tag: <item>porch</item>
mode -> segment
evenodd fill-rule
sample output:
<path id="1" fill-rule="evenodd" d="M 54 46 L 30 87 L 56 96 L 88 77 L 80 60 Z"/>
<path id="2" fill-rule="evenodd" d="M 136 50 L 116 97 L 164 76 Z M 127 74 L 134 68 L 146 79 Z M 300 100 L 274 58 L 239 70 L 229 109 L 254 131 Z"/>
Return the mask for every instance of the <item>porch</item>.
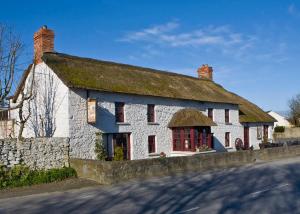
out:
<path id="1" fill-rule="evenodd" d="M 212 119 L 206 116 L 196 109 L 184 109 L 175 113 L 170 122 L 168 127 L 172 130 L 172 154 L 179 155 L 177 156 L 184 155 L 192 155 L 196 152 L 205 152 L 214 150 L 213 134 L 211 131 L 211 126 L 216 126 Z"/>

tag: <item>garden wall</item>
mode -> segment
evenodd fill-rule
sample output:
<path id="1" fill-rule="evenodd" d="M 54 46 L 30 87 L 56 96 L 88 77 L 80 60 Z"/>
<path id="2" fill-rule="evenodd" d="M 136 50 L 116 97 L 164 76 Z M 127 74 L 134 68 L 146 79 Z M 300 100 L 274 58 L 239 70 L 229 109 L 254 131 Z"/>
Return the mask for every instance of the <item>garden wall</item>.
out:
<path id="1" fill-rule="evenodd" d="M 275 133 L 274 131 L 273 136 L 275 141 L 281 141 L 286 139 L 291 140 L 296 139 L 300 140 L 300 129 L 299 127 L 295 128 L 288 128 L 286 127 L 284 132 L 282 133 Z"/>
<path id="2" fill-rule="evenodd" d="M 161 158 L 140 160 L 124 161 L 115 161 L 109 162 L 93 160 L 75 159 L 70 159 L 70 165 L 76 170 L 79 177 L 90 179 L 98 182 L 102 184 L 113 184 L 132 179 L 142 179 L 157 176 L 165 176 L 188 171 L 198 171 L 209 170 L 219 168 L 226 168 L 238 166 L 256 162 L 258 160 L 267 161 L 300 155 L 300 146 L 292 146 L 288 147 L 282 147 L 250 151 L 227 152 L 222 153 L 204 154 L 192 156 L 180 157 Z"/>
<path id="3" fill-rule="evenodd" d="M 15 139 L 0 139 L 0 165 L 4 165 L 8 167 L 11 167 L 18 164 L 24 164 L 28 166 L 33 169 L 41 169 L 60 168 L 65 166 L 69 166 L 69 138 L 33 138 L 31 139 L 25 139 L 22 141 L 18 141 Z"/>

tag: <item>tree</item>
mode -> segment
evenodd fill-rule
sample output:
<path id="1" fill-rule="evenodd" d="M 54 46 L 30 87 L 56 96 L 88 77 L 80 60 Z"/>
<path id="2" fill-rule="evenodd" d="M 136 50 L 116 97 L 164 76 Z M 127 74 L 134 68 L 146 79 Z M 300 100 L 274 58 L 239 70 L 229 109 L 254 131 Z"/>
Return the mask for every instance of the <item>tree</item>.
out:
<path id="1" fill-rule="evenodd" d="M 44 68 L 45 69 L 40 69 L 39 73 L 35 75 L 35 80 L 33 84 L 33 98 L 28 107 L 31 113 L 31 117 L 29 119 L 29 126 L 34 133 L 36 137 L 53 137 L 56 130 L 56 109 L 58 104 L 56 99 L 58 87 L 58 83 L 55 78 L 54 74 L 48 69 Z"/>
<path id="2" fill-rule="evenodd" d="M 289 119 L 292 124 L 296 126 L 300 126 L 300 94 L 297 95 L 291 99 L 289 101 L 289 106 L 290 110 L 289 115 Z"/>
<path id="3" fill-rule="evenodd" d="M 14 77 L 16 73 L 17 62 L 21 54 L 23 47 L 23 45 L 20 39 L 11 29 L 11 28 L 4 25 L 0 23 L 0 102 L 2 105 L 0 105 L 0 110 L 7 110 L 7 106 L 2 106 L 7 103 L 7 98 L 11 92 L 14 81 Z"/>
<path id="4" fill-rule="evenodd" d="M 103 138 L 103 134 L 101 132 L 97 132 L 96 135 L 96 139 L 95 148 L 96 158 L 99 160 L 106 160 L 107 156 L 107 153 L 104 146 Z"/>

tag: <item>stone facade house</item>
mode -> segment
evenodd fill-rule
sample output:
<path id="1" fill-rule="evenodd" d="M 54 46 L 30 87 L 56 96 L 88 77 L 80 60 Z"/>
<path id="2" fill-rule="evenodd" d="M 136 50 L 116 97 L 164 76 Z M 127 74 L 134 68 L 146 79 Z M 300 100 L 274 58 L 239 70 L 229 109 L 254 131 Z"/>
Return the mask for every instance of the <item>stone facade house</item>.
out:
<path id="1" fill-rule="evenodd" d="M 115 149 L 120 146 L 123 150 L 124 158 L 130 160 L 154 157 L 163 152 L 168 156 L 191 155 L 196 153 L 200 149 L 205 149 L 209 148 L 213 151 L 235 151 L 237 142 L 242 144 L 245 149 L 252 146 L 256 149 L 263 138 L 262 134 L 268 138 L 272 138 L 272 130 L 275 120 L 256 105 L 241 97 L 227 90 L 213 81 L 213 69 L 206 64 L 198 69 L 198 78 L 165 71 L 80 57 L 54 52 L 54 34 L 52 30 L 43 27 L 34 35 L 35 65 L 29 67 L 21 81 L 19 88 L 26 86 L 30 78 L 34 74 L 35 82 L 39 83 L 36 87 L 36 97 L 31 102 L 31 123 L 27 123 L 24 132 L 24 137 L 33 137 L 37 135 L 40 126 L 34 126 L 33 122 L 43 122 L 43 129 L 46 125 L 52 128 L 52 137 L 70 137 L 70 156 L 81 158 L 95 158 L 94 150 L 95 146 L 96 133 L 101 132 L 104 144 L 109 157 L 113 157 Z M 53 97 L 54 102 L 50 120 L 47 112 L 47 118 L 41 117 L 46 101 Z M 55 96 L 40 97 L 45 91 L 49 94 L 51 87 L 56 89 Z M 11 105 L 17 102 L 20 93 L 18 89 L 11 101 Z M 49 126 L 49 120 L 54 124 Z M 12 112 L 11 117 L 17 114 Z M 47 136 L 46 131 L 42 135 Z"/>

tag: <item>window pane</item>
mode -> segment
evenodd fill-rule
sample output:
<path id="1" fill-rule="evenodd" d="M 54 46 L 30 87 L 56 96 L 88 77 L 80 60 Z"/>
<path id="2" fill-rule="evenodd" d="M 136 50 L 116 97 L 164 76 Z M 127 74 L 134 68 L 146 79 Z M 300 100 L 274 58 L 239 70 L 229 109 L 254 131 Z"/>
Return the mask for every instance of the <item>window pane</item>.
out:
<path id="1" fill-rule="evenodd" d="M 148 149 L 149 153 L 155 153 L 155 136 L 148 136 Z"/>
<path id="2" fill-rule="evenodd" d="M 155 113 L 154 109 L 155 105 L 153 104 L 148 104 L 147 107 L 147 118 L 148 122 L 155 122 Z"/>
<path id="3" fill-rule="evenodd" d="M 116 122 L 124 122 L 124 103 L 120 102 L 116 102 L 115 105 L 115 110 Z"/>

